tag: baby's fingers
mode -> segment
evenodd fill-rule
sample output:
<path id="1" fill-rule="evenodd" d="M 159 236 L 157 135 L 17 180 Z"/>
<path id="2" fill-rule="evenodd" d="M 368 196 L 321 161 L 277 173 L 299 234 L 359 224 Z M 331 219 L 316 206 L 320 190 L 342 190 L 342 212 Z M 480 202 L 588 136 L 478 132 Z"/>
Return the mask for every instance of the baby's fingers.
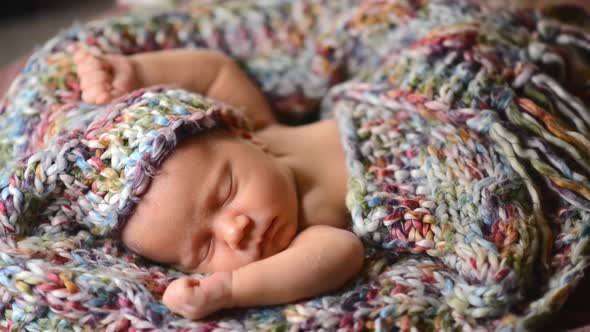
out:
<path id="1" fill-rule="evenodd" d="M 178 312 L 192 302 L 191 300 L 195 301 L 192 290 L 196 287 L 198 288 L 199 284 L 199 280 L 187 277 L 183 277 L 173 281 L 166 289 L 163 295 L 163 301 L 165 305 L 175 312 Z"/>
<path id="2" fill-rule="evenodd" d="M 200 280 L 195 278 L 187 277 L 183 277 L 174 281 L 172 284 L 175 284 L 175 286 L 184 290 L 189 288 L 198 287 L 200 284 Z"/>
<path id="3" fill-rule="evenodd" d="M 114 97 L 117 97 L 121 95 L 129 92 L 133 90 L 133 83 L 129 78 L 123 77 L 117 77 L 117 75 L 113 78 L 112 85 L 113 89 L 111 92 Z"/>
<path id="4" fill-rule="evenodd" d="M 135 75 L 133 67 L 131 62 L 123 56 L 117 55 L 114 56 L 108 55 L 103 58 L 109 63 L 111 67 L 113 75 L 113 79 L 112 83 L 113 89 L 113 95 L 118 95 L 129 92 L 137 88 L 137 84 Z"/>
<path id="5" fill-rule="evenodd" d="M 82 91 L 82 98 L 85 102 L 95 104 L 103 104 L 110 101 L 111 97 L 109 91 L 111 86 L 106 84 L 97 84 L 90 88 Z"/>
<path id="6" fill-rule="evenodd" d="M 94 71 L 96 72 L 91 72 L 84 75 L 80 77 L 80 85 L 83 90 L 90 89 L 98 85 L 104 85 L 102 86 L 110 85 L 110 82 L 112 82 L 113 78 L 111 73 L 103 71 Z"/>
<path id="7" fill-rule="evenodd" d="M 74 62 L 77 64 L 84 62 L 87 58 L 92 56 L 90 52 L 87 49 L 83 48 L 78 48 L 75 52 L 73 58 Z"/>
<path id="8" fill-rule="evenodd" d="M 110 71 L 111 69 L 110 65 L 101 59 L 97 57 L 92 56 L 86 58 L 77 64 L 78 70 L 78 75 L 83 75 L 97 71 Z"/>

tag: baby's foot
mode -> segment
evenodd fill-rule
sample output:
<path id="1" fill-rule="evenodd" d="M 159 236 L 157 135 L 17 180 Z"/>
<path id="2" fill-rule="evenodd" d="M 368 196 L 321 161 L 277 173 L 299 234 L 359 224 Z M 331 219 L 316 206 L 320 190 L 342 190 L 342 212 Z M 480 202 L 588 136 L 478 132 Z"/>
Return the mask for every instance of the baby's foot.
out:
<path id="1" fill-rule="evenodd" d="M 233 305 L 231 290 L 231 286 L 232 276 L 231 272 L 217 272 L 203 279 L 198 279 L 187 277 L 180 278 L 172 282 L 167 288 L 163 296 L 163 303 L 172 311 L 186 318 L 193 319 L 201 319 L 223 308 L 229 308 Z"/>
<path id="2" fill-rule="evenodd" d="M 138 87 L 136 76 L 131 60 L 127 57 L 122 55 L 111 55 L 97 56 L 92 54 L 84 48 L 80 48 L 75 52 L 73 60 L 77 67 L 82 93 L 82 98 L 86 103 L 104 104 L 121 95 L 130 92 Z"/>

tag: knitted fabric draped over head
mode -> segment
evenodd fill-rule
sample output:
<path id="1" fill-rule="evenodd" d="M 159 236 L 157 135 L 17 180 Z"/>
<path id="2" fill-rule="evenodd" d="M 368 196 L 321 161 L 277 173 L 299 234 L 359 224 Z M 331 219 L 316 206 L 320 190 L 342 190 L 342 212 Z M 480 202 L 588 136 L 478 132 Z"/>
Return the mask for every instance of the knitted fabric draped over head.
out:
<path id="1" fill-rule="evenodd" d="M 38 224 L 47 222 L 51 233 L 61 230 L 78 230 L 82 224 L 92 235 L 116 237 L 126 218 L 132 213 L 135 204 L 147 188 L 151 177 L 155 176 L 161 163 L 183 138 L 201 133 L 216 127 L 235 128 L 248 128 L 243 120 L 236 116 L 230 108 L 182 90 L 154 88 L 138 91 L 100 111 L 85 115 L 80 123 L 70 123 L 71 127 L 50 140 L 47 146 L 19 161 L 14 167 L 14 173 L 8 177 L 8 183 L 1 194 L 5 197 L 0 203 L 6 218 L 2 222 L 4 236 L 10 237 L 13 233 L 27 236 L 28 229 L 34 232 Z M 77 125 L 88 122 L 88 115 L 97 116 L 83 129 L 72 129 Z"/>
<path id="2" fill-rule="evenodd" d="M 258 3 L 228 2 L 218 6 L 190 6 L 174 12 L 110 18 L 65 30 L 34 54 L 1 103 L 0 124 L 1 163 L 0 230 L 0 305 L 1 327 L 30 330 L 131 330 L 154 329 L 236 330 L 285 329 L 316 330 L 426 330 L 491 330 L 532 329 L 564 302 L 586 268 L 590 215 L 588 79 L 588 65 L 573 55 L 590 51 L 590 35 L 586 31 L 545 18 L 534 12 L 491 12 L 472 1 L 275 1 Z M 323 97 L 322 111 L 337 118 L 346 152 L 350 177 L 347 203 L 353 218 L 353 229 L 368 245 L 366 266 L 361 276 L 341 291 L 291 305 L 228 312 L 204 321 L 192 322 L 170 313 L 160 302 L 164 288 L 179 272 L 151 264 L 120 247 L 116 235 L 159 166 L 184 136 L 202 134 L 214 127 L 244 127 L 243 121 L 232 108 L 180 89 L 155 87 L 135 92 L 103 107 L 82 103 L 71 57 L 73 45 L 81 43 L 102 53 L 130 53 L 176 47 L 205 47 L 221 50 L 236 59 L 260 85 L 277 110 L 300 116 L 313 110 Z"/>

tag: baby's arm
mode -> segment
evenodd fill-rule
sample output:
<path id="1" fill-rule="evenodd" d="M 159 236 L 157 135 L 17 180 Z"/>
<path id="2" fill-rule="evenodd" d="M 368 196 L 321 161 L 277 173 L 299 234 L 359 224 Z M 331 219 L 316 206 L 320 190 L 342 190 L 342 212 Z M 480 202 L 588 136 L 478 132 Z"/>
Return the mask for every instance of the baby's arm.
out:
<path id="1" fill-rule="evenodd" d="M 275 121 L 269 104 L 254 82 L 250 80 L 247 76 L 232 59 L 219 52 L 208 50 L 184 50 L 180 49 L 136 54 L 131 57 L 141 86 L 147 86 L 159 84 L 174 84 L 191 91 L 199 93 L 220 101 L 243 108 L 245 113 L 257 129 Z"/>
<path id="2" fill-rule="evenodd" d="M 344 230 L 327 226 L 313 226 L 300 233 L 293 241 L 287 249 L 266 259 L 249 264 L 231 272 L 218 272 L 202 280 L 187 278 L 178 279 L 169 286 L 164 295 L 164 303 L 173 311 L 191 319 L 200 319 L 220 309 L 234 307 L 247 307 L 287 303 L 306 298 L 337 289 L 360 271 L 364 257 L 364 249 L 361 241 L 353 234 Z"/>
<path id="3" fill-rule="evenodd" d="M 250 80 L 234 61 L 220 52 L 208 50 L 193 50 L 181 49 L 142 53 L 129 56 L 117 55 L 96 56 L 92 55 L 85 49 L 81 49 L 74 55 L 74 60 L 78 67 L 83 95 L 83 99 L 88 102 L 101 104 L 109 101 L 113 98 L 136 89 L 153 85 L 168 84 L 179 86 L 183 88 L 241 108 L 252 122 L 256 130 L 276 121 L 269 104 L 254 82 Z"/>
<path id="4" fill-rule="evenodd" d="M 232 293 L 235 307 L 247 307 L 291 302 L 337 289 L 360 271 L 364 257 L 364 249 L 361 241 L 352 232 L 328 226 L 313 226 L 300 233 L 286 250 L 269 258 L 249 264 L 233 272 Z"/>

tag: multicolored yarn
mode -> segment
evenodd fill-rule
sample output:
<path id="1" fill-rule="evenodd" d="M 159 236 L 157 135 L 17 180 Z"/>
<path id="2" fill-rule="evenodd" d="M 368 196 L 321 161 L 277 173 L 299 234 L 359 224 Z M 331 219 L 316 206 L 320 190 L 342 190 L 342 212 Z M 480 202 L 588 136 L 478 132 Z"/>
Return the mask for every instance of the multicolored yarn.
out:
<path id="1" fill-rule="evenodd" d="M 559 308 L 581 278 L 588 263 L 587 248 L 590 231 L 589 118 L 585 69 L 570 68 L 575 52 L 590 52 L 590 33 L 531 12 L 490 11 L 472 1 L 286 1 L 278 0 L 261 3 L 229 2 L 216 6 L 186 4 L 182 11 L 111 18 L 74 27 L 58 35 L 35 53 L 0 105 L 1 154 L 0 245 L 0 327 L 18 330 L 154 330 L 377 330 L 531 330 Z M 102 108 L 82 103 L 71 59 L 72 45 L 81 42 L 102 52 L 129 53 L 175 47 L 210 47 L 229 53 L 258 81 L 278 111 L 301 115 L 312 111 L 323 97 L 322 112 L 337 118 L 347 153 L 350 176 L 348 202 L 354 230 L 368 245 L 366 266 L 361 276 L 338 292 L 291 305 L 224 312 L 205 321 L 190 321 L 170 313 L 159 301 L 168 283 L 182 273 L 146 261 L 121 247 L 115 234 L 160 163 L 181 138 L 219 125 L 243 127 L 242 119 L 228 107 L 180 89 L 157 87 L 137 91 Z"/>
<path id="2" fill-rule="evenodd" d="M 560 44 L 574 45 L 589 51 L 588 33 L 528 14 L 501 12 L 490 15 L 483 9 L 474 10 L 466 5 L 466 15 L 459 20 L 445 19 L 446 24 L 413 41 L 406 50 L 396 53 L 362 83 L 348 83 L 334 88 L 324 107 L 335 113 L 345 139 L 351 175 L 347 203 L 352 214 L 354 231 L 369 242 L 398 253 L 408 263 L 415 254 L 427 254 L 434 271 L 445 270 L 436 278 L 419 273 L 420 282 L 409 282 L 420 263 L 409 263 L 411 267 L 391 266 L 392 273 L 400 277 L 392 284 L 402 288 L 407 298 L 393 302 L 395 316 L 409 315 L 412 324 L 446 330 L 460 328 L 494 330 L 507 328 L 532 329 L 542 318 L 558 308 L 582 276 L 587 260 L 589 221 L 589 114 L 584 102 L 563 86 L 574 49 L 567 54 Z M 430 9 L 440 13 L 444 8 L 431 4 Z"/>

